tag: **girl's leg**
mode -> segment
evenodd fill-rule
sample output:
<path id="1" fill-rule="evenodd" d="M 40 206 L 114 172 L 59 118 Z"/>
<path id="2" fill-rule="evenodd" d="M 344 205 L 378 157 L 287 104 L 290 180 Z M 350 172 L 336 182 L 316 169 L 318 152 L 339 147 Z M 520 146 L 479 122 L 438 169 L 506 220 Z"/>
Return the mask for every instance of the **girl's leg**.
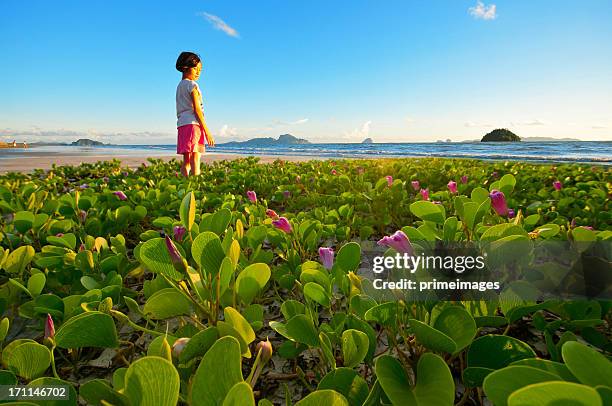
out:
<path id="1" fill-rule="evenodd" d="M 200 155 L 202 155 L 198 152 L 192 152 L 191 155 L 190 163 L 192 170 L 192 174 L 198 176 L 196 175 L 200 175 Z"/>
<path id="2" fill-rule="evenodd" d="M 190 169 L 191 167 L 192 153 L 184 153 L 183 156 L 183 162 L 181 166 L 181 172 L 183 176 L 188 177 L 189 175 Z"/>

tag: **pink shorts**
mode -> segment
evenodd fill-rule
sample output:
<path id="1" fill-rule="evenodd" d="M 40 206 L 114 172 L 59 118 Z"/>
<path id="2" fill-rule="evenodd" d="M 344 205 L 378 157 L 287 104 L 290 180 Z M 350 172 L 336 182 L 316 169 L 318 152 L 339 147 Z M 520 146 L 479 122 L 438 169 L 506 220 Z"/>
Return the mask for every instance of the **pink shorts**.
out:
<path id="1" fill-rule="evenodd" d="M 205 153 L 204 138 L 204 132 L 200 126 L 196 124 L 189 124 L 178 127 L 177 146 L 177 154 L 182 154 L 196 152 Z"/>

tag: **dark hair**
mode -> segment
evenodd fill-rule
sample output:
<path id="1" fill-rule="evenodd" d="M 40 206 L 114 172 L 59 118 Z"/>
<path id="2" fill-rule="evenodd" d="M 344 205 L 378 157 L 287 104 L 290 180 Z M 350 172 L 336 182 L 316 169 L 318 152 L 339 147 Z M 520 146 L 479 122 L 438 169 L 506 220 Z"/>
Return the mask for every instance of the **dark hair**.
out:
<path id="1" fill-rule="evenodd" d="M 200 56 L 194 53 L 185 51 L 180 54 L 176 62 L 176 69 L 181 72 L 185 72 L 187 69 L 196 67 L 201 61 Z"/>

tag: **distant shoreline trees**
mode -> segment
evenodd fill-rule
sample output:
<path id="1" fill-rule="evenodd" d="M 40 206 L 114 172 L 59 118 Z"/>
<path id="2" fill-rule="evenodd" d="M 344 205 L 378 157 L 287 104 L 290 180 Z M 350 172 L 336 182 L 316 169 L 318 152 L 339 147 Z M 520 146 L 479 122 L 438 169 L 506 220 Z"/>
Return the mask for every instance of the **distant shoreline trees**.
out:
<path id="1" fill-rule="evenodd" d="M 507 129 L 495 129 L 484 136 L 481 140 L 481 142 L 520 142 L 521 138 L 517 135 Z"/>

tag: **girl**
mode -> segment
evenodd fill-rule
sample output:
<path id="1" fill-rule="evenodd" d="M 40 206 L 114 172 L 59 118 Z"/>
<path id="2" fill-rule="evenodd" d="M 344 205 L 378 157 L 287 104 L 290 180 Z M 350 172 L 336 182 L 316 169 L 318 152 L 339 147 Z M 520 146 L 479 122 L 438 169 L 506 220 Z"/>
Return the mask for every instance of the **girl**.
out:
<path id="1" fill-rule="evenodd" d="M 176 69 L 182 73 L 182 79 L 177 86 L 176 97 L 177 123 L 178 132 L 177 147 L 177 154 L 183 154 L 183 162 L 181 166 L 181 172 L 185 177 L 200 174 L 200 154 L 205 151 L 204 138 L 210 147 L 215 145 L 213 137 L 207 127 L 202 110 L 202 101 L 200 89 L 196 82 L 199 78 L 202 68 L 201 58 L 196 54 L 191 52 L 182 52 L 179 56 L 176 63 Z"/>

